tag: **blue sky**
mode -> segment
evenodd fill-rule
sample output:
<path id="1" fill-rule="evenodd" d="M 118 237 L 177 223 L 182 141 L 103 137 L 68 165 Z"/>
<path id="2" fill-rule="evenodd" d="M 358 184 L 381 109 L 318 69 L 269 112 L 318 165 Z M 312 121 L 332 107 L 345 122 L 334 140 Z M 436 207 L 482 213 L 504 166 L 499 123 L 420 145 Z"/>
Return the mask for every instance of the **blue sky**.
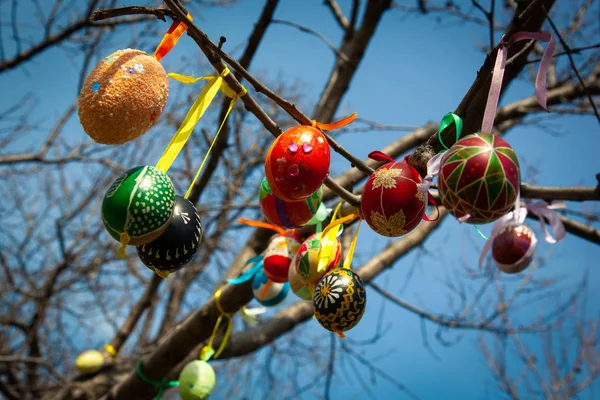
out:
<path id="1" fill-rule="evenodd" d="M 398 11 L 389 11 L 383 18 L 337 114 L 342 116 L 354 111 L 364 118 L 386 124 L 419 126 L 429 121 L 439 121 L 445 113 L 454 109 L 470 86 L 485 57 L 477 48 L 477 43 L 487 43 L 487 29 L 473 25 L 458 23 L 452 19 L 437 24 L 434 17 L 412 16 L 407 18 Z M 435 358 L 423 347 L 420 319 L 391 304 L 386 304 L 384 318 L 387 334 L 363 355 L 374 359 L 377 366 L 407 386 L 422 399 L 456 398 L 481 399 L 493 384 L 476 345 L 477 333 L 469 333 L 456 345 L 444 348 L 434 338 L 435 326 L 427 325 L 431 347 L 440 359 Z M 420 257 L 414 252 L 403 258 L 391 269 L 376 280 L 391 293 L 433 312 L 447 312 L 448 291 L 443 284 L 447 276 L 477 286 L 466 278 L 462 265 L 463 261 L 474 267 L 482 241 L 469 226 L 448 218 L 439 230 L 428 239 L 424 246 L 431 254 Z M 590 116 L 566 117 L 552 123 L 554 127 L 565 131 L 563 136 L 552 136 L 534 127 L 523 127 L 512 130 L 506 138 L 516 151 L 523 165 L 535 165 L 539 172 L 535 183 L 548 186 L 593 185 L 600 166 L 596 153 L 600 143 L 598 122 Z M 317 39 L 288 26 L 271 25 L 249 70 L 255 73 L 264 73 L 290 81 L 301 80 L 307 104 L 315 104 L 327 78 L 333 59 L 333 53 Z M 39 105 L 36 116 L 42 126 L 54 120 L 74 98 L 77 83 L 72 74 L 79 69 L 58 49 L 37 56 L 26 68 L 0 75 L 0 85 L 8 90 L 0 98 L 0 111 L 30 91 L 35 92 Z M 598 282 L 600 274 L 594 264 L 600 256 L 600 248 L 569 235 L 563 242 L 552 246 L 541 242 L 537 254 L 551 253 L 543 269 L 536 271 L 536 277 L 561 277 L 565 292 L 590 269 L 589 282 Z M 228 9 L 208 8 L 193 19 L 216 42 L 221 34 L 228 39 L 224 49 L 238 55 L 264 3 L 257 0 L 246 0 Z M 321 0 L 301 1 L 282 0 L 274 17 L 305 25 L 324 35 L 334 44 L 341 40 L 341 32 Z M 361 159 L 402 136 L 405 132 L 373 132 L 340 136 L 339 142 Z M 200 69 L 193 61 L 202 57 L 190 38 L 184 37 L 163 63 L 168 71 L 198 76 Z M 371 337 L 375 332 L 382 300 L 378 294 L 369 290 L 367 312 L 359 325 L 347 335 L 358 341 Z M 359 237 L 355 266 L 388 243 L 363 224 Z M 362 395 L 352 397 L 362 389 L 354 377 L 338 372 L 333 385 L 333 399 L 369 398 Z M 510 86 L 503 103 L 533 95 L 532 83 L 519 81 Z M 371 386 L 375 398 L 404 398 L 393 385 L 381 379 Z M 78 141 L 87 139 L 75 117 L 69 124 L 68 139 Z M 334 153 L 332 160 L 332 176 L 350 167 L 346 160 Z M 589 315 L 597 315 L 600 294 L 591 292 Z M 537 309 L 526 309 L 519 311 L 519 317 L 526 321 L 536 315 Z M 306 324 L 312 334 L 322 329 L 314 319 Z M 118 37 L 107 45 L 108 53 L 120 48 Z M 28 137 L 14 147 L 36 146 Z M 351 1 L 343 0 L 339 2 L 347 13 Z M 218 377 L 220 387 L 227 386 L 227 377 Z M 358 366 L 358 372 L 370 380 L 365 369 Z M 490 233 L 491 225 L 480 227 L 484 233 Z M 155 49 L 152 45 L 141 49 L 150 53 Z M 304 398 L 320 398 L 309 391 Z M 529 221 L 539 236 L 537 222 Z M 125 1 L 122 5 L 134 5 L 136 1 Z M 509 289 L 516 287 L 517 283 L 506 284 Z M 322 384 L 314 390 L 322 394 Z M 217 389 L 215 398 L 220 398 L 221 390 Z M 184 55 L 189 60 L 184 64 L 181 60 Z M 581 207 L 570 203 L 568 207 Z"/>

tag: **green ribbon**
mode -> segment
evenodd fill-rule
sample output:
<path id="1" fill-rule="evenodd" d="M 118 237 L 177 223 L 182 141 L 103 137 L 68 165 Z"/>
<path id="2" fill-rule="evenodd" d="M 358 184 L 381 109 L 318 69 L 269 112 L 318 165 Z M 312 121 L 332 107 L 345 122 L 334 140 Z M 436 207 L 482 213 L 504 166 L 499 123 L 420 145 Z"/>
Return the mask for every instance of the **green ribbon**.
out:
<path id="1" fill-rule="evenodd" d="M 456 138 L 455 142 L 459 140 L 462 131 L 463 123 L 461 117 L 456 114 L 450 112 L 445 115 L 442 119 L 438 131 L 438 139 L 440 143 L 446 150 L 450 150 L 443 141 L 441 134 L 443 130 L 454 123 L 456 126 Z"/>
<path id="2" fill-rule="evenodd" d="M 160 400 L 165 390 L 171 387 L 179 386 L 179 381 L 175 380 L 169 382 L 165 377 L 160 381 L 156 381 L 152 380 L 143 374 L 142 369 L 142 360 L 139 360 L 137 364 L 136 370 L 136 374 L 143 380 L 147 383 L 152 385 L 158 388 L 159 390 L 157 394 L 156 400 Z"/>

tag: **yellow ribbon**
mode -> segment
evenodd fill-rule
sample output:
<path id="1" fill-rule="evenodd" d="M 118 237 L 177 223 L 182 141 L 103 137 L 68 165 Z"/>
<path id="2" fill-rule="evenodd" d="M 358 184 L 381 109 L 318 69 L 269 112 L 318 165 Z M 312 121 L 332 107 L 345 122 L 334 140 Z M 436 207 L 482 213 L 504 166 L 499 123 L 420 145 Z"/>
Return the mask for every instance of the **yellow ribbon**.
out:
<path id="1" fill-rule="evenodd" d="M 126 247 L 130 241 L 130 237 L 127 233 L 123 232 L 122 234 L 121 232 L 119 243 L 120 241 L 120 246 L 117 252 L 117 257 L 120 259 L 125 259 L 126 257 Z"/>
<path id="2" fill-rule="evenodd" d="M 117 353 L 116 349 L 110 344 L 106 344 L 104 347 L 104 348 L 113 358 L 116 362 Z"/>
<path id="3" fill-rule="evenodd" d="M 220 313 L 214 328 L 208 344 L 202 348 L 200 356 L 201 360 L 207 361 L 214 353 L 214 358 L 216 358 L 221 354 L 225 347 L 227 343 L 233 327 L 233 323 L 232 316 L 234 314 L 224 312 L 222 308 L 220 303 L 221 289 L 216 291 L 214 296 L 216 306 Z M 216 353 L 214 352 L 213 345 L 219 327 L 223 318 L 228 318 L 228 324 L 220 345 Z"/>
<path id="4" fill-rule="evenodd" d="M 165 172 L 167 172 L 189 138 L 196 124 L 201 118 L 219 91 L 221 91 L 226 95 L 232 99 L 225 116 L 184 198 L 188 197 L 209 155 L 228 116 L 233 108 L 236 101 L 248 92 L 243 85 L 240 93 L 236 93 L 224 82 L 223 78 L 229 74 L 229 70 L 226 66 L 219 76 L 201 76 L 196 78 L 169 72 L 168 76 L 173 79 L 185 84 L 193 84 L 202 80 L 208 80 L 209 82 L 204 88 L 191 107 L 178 130 L 177 130 L 155 167 Z"/>
<path id="5" fill-rule="evenodd" d="M 337 240 L 336 237 L 342 225 L 359 217 L 359 222 L 355 232 L 346 258 L 342 267 L 349 269 L 351 264 L 356 245 L 360 223 L 362 220 L 360 213 L 353 213 L 338 219 L 336 218 L 342 203 L 339 203 L 333 215 L 331 222 L 323 231 L 320 245 L 321 247 L 319 254 L 319 262 L 317 270 L 320 273 L 324 272 L 331 261 L 331 254 Z"/>
<path id="6" fill-rule="evenodd" d="M 349 250 L 343 265 L 343 268 L 347 269 L 351 269 L 351 265 L 356 245 L 359 230 L 362 219 L 359 214 L 355 214 L 358 215 L 360 219 L 359 219 L 357 227 L 353 236 Z"/>

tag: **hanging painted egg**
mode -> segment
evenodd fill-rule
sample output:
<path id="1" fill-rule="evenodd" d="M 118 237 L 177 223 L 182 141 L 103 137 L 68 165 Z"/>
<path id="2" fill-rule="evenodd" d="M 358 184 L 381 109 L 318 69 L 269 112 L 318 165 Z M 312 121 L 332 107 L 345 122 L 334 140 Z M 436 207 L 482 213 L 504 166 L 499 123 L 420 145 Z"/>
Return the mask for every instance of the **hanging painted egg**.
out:
<path id="1" fill-rule="evenodd" d="M 424 217 L 427 204 L 427 194 L 418 189 L 423 180 L 416 169 L 404 162 L 393 162 L 380 167 L 370 176 L 364 187 L 361 200 L 361 211 L 366 222 L 375 232 L 383 236 L 394 237 L 403 235 L 414 229 Z"/>
<path id="2" fill-rule="evenodd" d="M 288 271 L 288 280 L 290 287 L 293 293 L 298 297 L 303 300 L 311 300 L 312 298 L 311 294 L 308 288 L 299 275 L 298 271 L 295 267 L 291 267 Z M 296 256 L 295 254 L 292 260 L 292 265 L 295 265 L 295 260 Z"/>
<path id="3" fill-rule="evenodd" d="M 189 200 L 177 195 L 171 221 L 165 231 L 156 239 L 149 243 L 137 247 L 137 253 L 140 259 L 147 267 L 160 273 L 161 271 L 172 272 L 177 271 L 191 261 L 198 249 L 199 245 L 202 241 L 203 231 L 199 215 L 193 204 Z"/>
<path id="4" fill-rule="evenodd" d="M 163 172 L 151 166 L 139 166 L 131 169 L 122 174 L 108 189 L 103 199 L 101 212 L 104 225 L 111 236 L 119 242 L 121 234 L 127 234 L 130 238 L 129 245 L 141 245 L 151 242 L 165 231 L 171 219 L 175 202 L 175 194 L 173 185 L 169 177 Z"/>
<path id="5" fill-rule="evenodd" d="M 324 135 L 317 129 L 310 126 L 300 125 L 287 130 L 278 137 L 271 146 L 266 156 L 265 167 L 266 178 L 274 195 L 280 199 L 287 201 L 301 201 L 308 198 L 319 189 L 329 174 L 330 160 L 330 148 Z"/>
<path id="6" fill-rule="evenodd" d="M 216 378 L 214 370 L 206 361 L 198 360 L 194 360 L 186 365 L 182 370 L 179 376 L 179 393 L 182 400 L 203 400 L 208 399 L 215 386 Z"/>
<path id="7" fill-rule="evenodd" d="M 326 245 L 331 247 L 331 251 L 327 263 L 325 270 L 321 272 L 318 271 L 319 260 L 319 256 L 321 248 L 321 233 L 315 233 L 307 238 L 301 245 L 296 255 L 294 267 L 297 271 L 300 278 L 306 284 L 316 284 L 326 272 L 331 270 L 337 267 L 341 258 L 341 244 L 337 236 L 335 241 L 329 241 Z"/>
<path id="8" fill-rule="evenodd" d="M 101 369 L 104 364 L 104 357 L 100 351 L 94 350 L 86 350 L 80 354 L 77 358 L 75 362 L 75 367 L 77 371 L 83 374 L 91 374 L 96 372 Z"/>
<path id="9" fill-rule="evenodd" d="M 521 272 L 529 266 L 534 257 L 537 244 L 537 239 L 532 229 L 526 225 L 519 222 L 512 222 L 503 226 L 499 232 L 493 236 L 491 246 L 493 259 L 498 268 L 503 272 L 511 274 Z"/>
<path id="10" fill-rule="evenodd" d="M 520 187 L 520 167 L 516 154 L 509 144 L 498 136 L 480 133 L 467 136 L 458 141 L 446 152 L 441 161 L 438 179 L 438 187 L 443 206 L 447 209 L 457 218 L 464 222 L 474 224 L 484 224 L 495 221 L 510 211 L 519 193 Z"/>
<path id="11" fill-rule="evenodd" d="M 166 72 L 160 63 L 152 56 L 142 51 L 133 49 L 125 49 L 113 53 L 100 62 L 89 74 L 80 92 L 78 114 L 84 130 L 96 143 L 107 144 L 122 144 L 138 137 L 145 133 L 156 123 L 166 104 L 168 96 L 168 80 Z"/>
<path id="12" fill-rule="evenodd" d="M 337 268 L 325 274 L 316 287 L 313 300 L 315 311 L 315 316 L 318 321 L 325 329 L 335 332 L 343 332 L 352 329 L 361 319 L 364 313 L 366 306 L 366 293 L 363 282 L 356 272 L 343 268 Z"/>
<path id="13" fill-rule="evenodd" d="M 266 178 L 264 178 L 261 184 L 259 194 L 259 201 L 261 210 L 266 219 L 273 224 L 279 226 L 289 229 L 303 226 L 310 222 L 319 209 L 322 199 L 322 186 L 305 200 L 292 202 L 282 200 L 274 195 Z"/>
<path id="14" fill-rule="evenodd" d="M 282 283 L 288 281 L 288 271 L 290 268 L 291 261 L 301 245 L 296 238 L 289 235 L 280 235 L 271 240 L 263 256 L 263 266 L 265 275 L 274 282 Z"/>
<path id="15" fill-rule="evenodd" d="M 262 270 L 258 270 L 254 276 L 252 282 L 252 287 L 255 298 L 264 306 L 275 306 L 281 303 L 286 297 L 289 290 L 289 283 L 279 283 L 271 281 Z"/>

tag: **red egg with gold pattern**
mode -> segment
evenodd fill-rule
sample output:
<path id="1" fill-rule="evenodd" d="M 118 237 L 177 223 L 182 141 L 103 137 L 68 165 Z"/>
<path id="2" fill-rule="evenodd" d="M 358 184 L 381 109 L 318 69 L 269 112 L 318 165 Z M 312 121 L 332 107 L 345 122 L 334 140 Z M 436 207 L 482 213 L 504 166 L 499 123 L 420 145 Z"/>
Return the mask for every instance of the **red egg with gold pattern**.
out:
<path id="1" fill-rule="evenodd" d="M 265 162 L 265 170 L 267 181 L 274 195 L 283 201 L 302 201 L 308 198 L 319 189 L 329 174 L 330 160 L 330 148 L 325 136 L 317 129 L 310 126 L 300 125 L 287 130 L 278 137 L 268 151 Z"/>
<path id="2" fill-rule="evenodd" d="M 533 259 L 537 245 L 537 239 L 532 229 L 522 223 L 516 222 L 505 225 L 492 239 L 491 247 L 492 249 L 492 256 L 498 269 L 506 273 L 512 274 L 521 272 L 528 267 Z"/>
<path id="3" fill-rule="evenodd" d="M 404 162 L 393 162 L 378 168 L 369 178 L 364 187 L 361 202 L 361 209 L 363 217 L 369 226 L 377 233 L 383 236 L 392 237 L 402 236 L 415 228 L 419 223 L 425 214 L 427 202 L 427 194 L 418 189 L 423 180 L 416 169 Z"/>

